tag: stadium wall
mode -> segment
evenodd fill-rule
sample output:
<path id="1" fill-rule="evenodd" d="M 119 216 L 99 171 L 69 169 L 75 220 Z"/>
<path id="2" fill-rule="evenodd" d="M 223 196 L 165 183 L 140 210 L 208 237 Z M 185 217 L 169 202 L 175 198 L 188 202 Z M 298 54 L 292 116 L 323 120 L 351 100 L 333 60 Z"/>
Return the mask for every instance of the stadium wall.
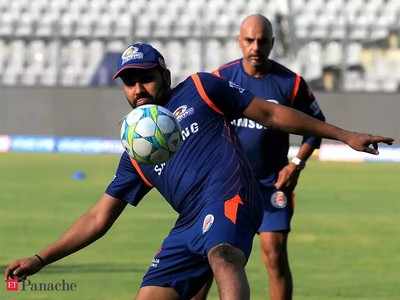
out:
<path id="1" fill-rule="evenodd" d="M 21 88 L 1 87 L 0 92 L 0 135 L 14 134 L 21 135 L 85 136 L 118 138 L 119 130 L 119 120 L 129 111 L 129 107 L 121 91 L 116 88 L 42 88 L 38 87 L 30 88 Z M 354 130 L 382 134 L 396 138 L 400 138 L 400 128 L 398 120 L 398 115 L 400 111 L 400 94 L 364 93 L 318 93 L 317 97 L 321 107 L 327 117 L 328 121 L 343 127 Z"/>

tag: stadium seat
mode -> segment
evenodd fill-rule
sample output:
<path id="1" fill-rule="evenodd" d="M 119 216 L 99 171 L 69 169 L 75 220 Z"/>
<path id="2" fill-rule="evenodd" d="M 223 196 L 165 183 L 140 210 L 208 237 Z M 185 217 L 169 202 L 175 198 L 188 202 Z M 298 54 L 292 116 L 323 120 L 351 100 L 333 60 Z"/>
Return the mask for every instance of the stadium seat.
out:
<path id="1" fill-rule="evenodd" d="M 126 42 L 125 42 L 121 40 L 112 40 L 107 43 L 105 47 L 107 52 L 122 52 L 126 46 Z M 129 43 L 131 42 L 130 40 Z M 104 53 L 104 50 L 103 51 Z"/>
<path id="2" fill-rule="evenodd" d="M 335 66 L 340 65 L 343 57 L 343 51 L 341 43 L 333 41 L 334 42 L 329 42 L 326 46 L 322 54 L 322 62 L 324 66 Z"/>
<path id="3" fill-rule="evenodd" d="M 19 17 L 19 13 L 7 11 L 5 11 L 1 14 L 0 23 L 0 36 L 10 36 L 14 34 L 15 29 L 17 21 Z"/>
<path id="4" fill-rule="evenodd" d="M 132 35 L 133 29 L 132 18 L 129 14 L 125 13 L 118 17 L 118 18 L 114 23 L 114 29 L 112 35 L 112 37 L 117 38 L 124 38 L 131 37 Z"/>
<path id="5" fill-rule="evenodd" d="M 59 32 L 60 36 L 65 37 L 72 37 L 74 32 L 77 25 L 79 16 L 74 14 L 68 13 L 66 13 L 62 15 L 61 16 L 59 28 Z"/>
<path id="6" fill-rule="evenodd" d="M 185 55 L 185 64 L 184 68 L 183 73 L 190 74 L 196 72 L 202 68 L 201 61 L 201 44 L 199 40 L 197 39 L 188 39 L 186 42 L 185 47 L 184 49 L 185 53 L 190 53 L 190 55 Z"/>
<path id="7" fill-rule="evenodd" d="M 98 38 L 105 38 L 110 36 L 111 34 L 111 30 L 112 20 L 109 14 L 105 13 L 99 13 L 97 18 L 94 18 L 94 20 L 93 37 Z"/>
<path id="8" fill-rule="evenodd" d="M 32 35 L 34 26 L 35 26 L 35 19 L 39 19 L 39 16 L 35 16 L 32 14 L 28 12 L 23 12 L 19 17 L 16 28 L 14 34 L 18 37 L 27 37 Z"/>
<path id="9" fill-rule="evenodd" d="M 152 32 L 155 37 L 167 37 L 172 35 L 172 21 L 171 16 L 165 14 L 161 16 L 160 17 L 157 21 L 158 22 L 154 22 L 154 27 L 153 32 Z"/>
<path id="10" fill-rule="evenodd" d="M 44 14 L 38 19 L 36 32 L 35 35 L 43 38 L 48 37 L 59 34 L 59 27 L 57 24 L 57 19 L 58 21 L 57 15 L 51 13 L 48 13 Z"/>
<path id="11" fill-rule="evenodd" d="M 344 89 L 347 91 L 361 91 L 363 90 L 365 85 L 364 80 L 359 72 L 346 72 L 344 79 Z"/>
<path id="12" fill-rule="evenodd" d="M 44 69 L 39 78 L 39 83 L 44 86 L 56 86 L 57 84 L 57 70 L 53 67 L 49 67 L 45 69 Z"/>
<path id="13" fill-rule="evenodd" d="M 172 73 L 179 75 L 182 71 L 184 65 L 183 64 L 183 57 L 184 57 L 186 53 L 184 51 L 183 46 L 181 42 L 177 40 L 171 40 L 173 41 L 168 41 L 165 46 L 165 50 L 164 54 L 166 61 L 167 61 Z"/>
<path id="14" fill-rule="evenodd" d="M 16 71 L 18 70 L 12 70 L 14 69 L 7 68 L 3 74 L 2 75 L 2 84 L 8 86 L 14 86 L 20 83 L 19 80 L 19 79 L 21 72 Z"/>
<path id="15" fill-rule="evenodd" d="M 224 50 L 222 46 L 220 41 L 217 39 L 209 39 L 206 43 L 205 52 L 206 50 L 205 57 L 205 69 L 208 70 L 213 70 L 218 67 L 219 67 L 219 65 L 225 62 L 224 59 L 224 55 L 223 57 Z"/>
<path id="16" fill-rule="evenodd" d="M 238 58 L 241 57 L 241 53 L 236 39 L 232 37 L 233 38 L 229 38 L 225 43 L 224 48 L 224 57 L 226 61 L 230 61 Z"/>
<path id="17" fill-rule="evenodd" d="M 8 60 L 9 51 L 8 50 L 8 46 L 6 42 L 4 40 L 0 39 L 0 74 L 3 73 L 4 70 L 7 62 Z"/>
<path id="18" fill-rule="evenodd" d="M 353 42 L 348 45 L 347 46 L 347 54 L 345 60 L 346 65 L 349 66 L 360 66 L 361 64 L 361 56 L 362 46 L 360 43 L 356 42 Z"/>
<path id="19" fill-rule="evenodd" d="M 93 31 L 94 27 L 95 19 L 98 16 L 93 16 L 92 14 L 88 14 L 84 15 L 83 14 L 78 17 L 76 29 L 74 33 L 74 36 L 80 38 L 87 38 L 93 36 Z"/>
<path id="20" fill-rule="evenodd" d="M 152 35 L 153 20 L 149 18 L 140 18 L 136 20 L 136 24 L 134 25 L 135 31 L 134 35 L 138 37 L 148 37 Z"/>

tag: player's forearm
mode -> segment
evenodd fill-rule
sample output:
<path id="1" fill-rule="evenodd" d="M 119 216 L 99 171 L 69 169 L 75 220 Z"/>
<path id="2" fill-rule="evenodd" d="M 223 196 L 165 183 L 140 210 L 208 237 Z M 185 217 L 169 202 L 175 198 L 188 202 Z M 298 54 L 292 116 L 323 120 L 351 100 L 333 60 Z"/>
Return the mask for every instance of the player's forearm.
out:
<path id="1" fill-rule="evenodd" d="M 77 251 L 85 247 L 104 235 L 109 227 L 107 224 L 101 224 L 97 219 L 95 214 L 92 214 L 89 210 L 89 212 L 81 216 L 58 240 L 39 252 L 40 257 L 44 260 L 45 264 L 49 264 Z"/>
<path id="2" fill-rule="evenodd" d="M 340 128 L 330 124 L 311 117 L 301 112 L 282 106 L 275 105 L 275 111 L 272 116 L 271 122 L 273 127 L 279 128 L 281 130 L 296 134 L 303 135 L 310 135 L 317 136 L 334 140 L 345 141 L 348 133 L 349 132 Z"/>
<path id="3" fill-rule="evenodd" d="M 307 161 L 310 156 L 311 156 L 315 149 L 315 147 L 307 143 L 302 143 L 300 147 L 298 153 L 296 154 L 296 158 L 297 157 L 303 161 Z"/>
<path id="4" fill-rule="evenodd" d="M 256 97 L 244 111 L 244 115 L 268 127 L 272 127 L 286 132 L 301 135 L 316 136 L 346 142 L 347 139 L 350 132 L 309 116 L 301 112 L 288 107 L 272 103 Z"/>

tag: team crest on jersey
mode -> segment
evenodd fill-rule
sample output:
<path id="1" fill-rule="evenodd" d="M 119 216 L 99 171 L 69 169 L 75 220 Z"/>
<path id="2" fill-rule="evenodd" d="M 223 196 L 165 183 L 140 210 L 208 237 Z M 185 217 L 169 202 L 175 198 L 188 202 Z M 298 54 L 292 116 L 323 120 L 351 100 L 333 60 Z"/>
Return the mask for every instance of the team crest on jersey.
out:
<path id="1" fill-rule="evenodd" d="M 271 204 L 276 208 L 285 208 L 287 205 L 287 198 L 283 191 L 277 191 L 276 192 L 272 194 L 271 199 Z"/>
<path id="2" fill-rule="evenodd" d="M 138 48 L 134 46 L 130 46 L 121 54 L 122 64 L 124 64 L 128 61 L 134 59 L 143 59 L 143 53 L 138 51 L 140 50 Z"/>
<path id="3" fill-rule="evenodd" d="M 214 221 L 214 216 L 212 214 L 208 214 L 204 219 L 203 223 L 202 232 L 203 234 L 207 232 L 211 227 Z"/>
<path id="4" fill-rule="evenodd" d="M 189 107 L 186 105 L 182 105 L 175 110 L 173 114 L 175 114 L 174 115 L 178 121 L 179 122 L 183 119 L 193 114 L 194 113 L 194 109 L 193 107 Z"/>

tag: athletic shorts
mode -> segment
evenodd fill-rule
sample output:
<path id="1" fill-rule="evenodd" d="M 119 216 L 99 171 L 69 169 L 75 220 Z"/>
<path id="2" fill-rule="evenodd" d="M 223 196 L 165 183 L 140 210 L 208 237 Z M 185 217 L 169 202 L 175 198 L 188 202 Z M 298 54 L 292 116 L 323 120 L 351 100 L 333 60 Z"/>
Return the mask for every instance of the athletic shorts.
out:
<path id="1" fill-rule="evenodd" d="M 294 210 L 294 196 L 293 192 L 284 192 L 277 189 L 273 187 L 262 187 L 262 191 L 264 195 L 264 214 L 262 222 L 259 228 L 258 232 L 266 232 L 283 231 L 290 232 L 290 225 Z"/>
<path id="2" fill-rule="evenodd" d="M 248 259 L 251 251 L 253 239 L 261 222 L 262 214 L 254 214 L 254 210 L 249 209 L 249 206 L 244 203 L 240 204 L 237 200 L 233 201 L 230 200 L 212 203 L 203 208 L 194 222 L 184 228 L 180 227 L 173 228 L 162 244 L 160 251 L 155 255 L 149 268 L 143 279 L 141 286 L 152 286 L 171 287 L 175 289 L 182 299 L 189 299 L 195 295 L 212 276 L 212 271 L 209 265 L 207 257 L 209 250 L 218 245 L 226 243 L 241 249 Z M 258 221 L 254 216 L 258 217 Z"/>

